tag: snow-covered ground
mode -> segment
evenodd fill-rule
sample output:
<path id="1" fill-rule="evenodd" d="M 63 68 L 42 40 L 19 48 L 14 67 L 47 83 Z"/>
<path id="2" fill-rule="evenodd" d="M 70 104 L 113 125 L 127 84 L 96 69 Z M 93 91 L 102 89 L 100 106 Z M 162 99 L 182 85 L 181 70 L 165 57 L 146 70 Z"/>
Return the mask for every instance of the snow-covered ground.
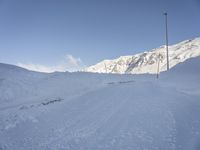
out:
<path id="1" fill-rule="evenodd" d="M 157 80 L 155 75 L 121 75 L 109 74 L 77 73 L 54 73 L 48 74 L 33 72 L 17 67 L 9 65 L 0 64 L 0 150 L 200 150 L 200 89 L 200 57 L 196 57 L 178 65 L 167 72 L 163 72 Z"/>
<path id="2" fill-rule="evenodd" d="M 160 62 L 160 71 L 164 71 L 167 69 L 166 64 L 166 48 L 165 46 L 161 46 L 161 47 L 142 53 L 134 55 L 126 56 L 122 56 L 116 59 L 110 60 L 105 60 L 98 63 L 94 65 L 88 67 L 82 70 L 82 71 L 89 72 L 108 73 L 129 74 L 138 74 L 149 73 L 153 74 L 157 73 L 157 70 L 158 62 Z M 188 40 L 184 41 L 174 45 L 169 46 L 169 67 L 171 68 L 180 63 L 190 58 L 200 56 L 200 38 L 194 38 L 196 39 Z"/>

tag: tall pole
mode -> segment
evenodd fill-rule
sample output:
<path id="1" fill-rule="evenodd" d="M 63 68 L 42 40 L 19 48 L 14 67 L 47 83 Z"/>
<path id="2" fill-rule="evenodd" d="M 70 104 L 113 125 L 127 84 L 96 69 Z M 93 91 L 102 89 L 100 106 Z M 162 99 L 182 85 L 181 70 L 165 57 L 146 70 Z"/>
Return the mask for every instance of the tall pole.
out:
<path id="1" fill-rule="evenodd" d="M 164 12 L 165 17 L 165 21 L 166 31 L 166 50 L 167 64 L 167 70 L 169 70 L 169 60 L 168 47 L 168 24 L 167 15 L 169 14 L 165 13 Z"/>

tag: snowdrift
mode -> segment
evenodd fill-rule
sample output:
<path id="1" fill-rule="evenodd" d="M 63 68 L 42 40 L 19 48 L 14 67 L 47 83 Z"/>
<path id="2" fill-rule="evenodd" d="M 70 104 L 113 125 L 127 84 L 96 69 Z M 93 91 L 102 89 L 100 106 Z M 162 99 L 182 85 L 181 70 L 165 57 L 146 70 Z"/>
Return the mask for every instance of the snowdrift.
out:
<path id="1" fill-rule="evenodd" d="M 200 150 L 200 144 L 200 108 L 200 58 L 198 57 L 178 65 L 167 72 L 162 72 L 157 80 L 155 75 L 123 75 L 84 73 L 54 73 L 48 74 L 32 72 L 13 66 L 0 64 L 0 150 L 33 150 L 37 149 L 47 150 L 134 150 Z"/>

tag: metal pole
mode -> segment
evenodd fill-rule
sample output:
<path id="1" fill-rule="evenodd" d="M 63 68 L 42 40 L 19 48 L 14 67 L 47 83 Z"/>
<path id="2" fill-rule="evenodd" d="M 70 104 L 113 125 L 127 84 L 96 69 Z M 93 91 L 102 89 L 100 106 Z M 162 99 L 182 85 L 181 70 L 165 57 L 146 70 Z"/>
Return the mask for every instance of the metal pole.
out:
<path id="1" fill-rule="evenodd" d="M 169 60 L 168 47 L 168 24 L 167 15 L 169 14 L 165 13 L 164 12 L 165 17 L 166 31 L 166 50 L 167 64 L 167 70 L 169 70 Z"/>

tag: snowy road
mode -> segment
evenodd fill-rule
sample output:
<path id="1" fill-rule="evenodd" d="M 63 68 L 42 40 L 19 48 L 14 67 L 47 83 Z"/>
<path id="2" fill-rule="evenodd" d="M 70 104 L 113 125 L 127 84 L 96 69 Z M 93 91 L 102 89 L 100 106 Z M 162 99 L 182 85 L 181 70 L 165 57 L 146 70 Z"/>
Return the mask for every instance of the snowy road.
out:
<path id="1" fill-rule="evenodd" d="M 0 150 L 34 150 L 38 149 L 45 150 L 136 150 L 200 150 L 200 93 L 196 90 L 195 94 L 192 92 L 188 92 L 188 89 L 199 88 L 199 79 L 200 73 L 198 69 L 190 74 L 186 74 L 181 77 L 175 77 L 181 74 L 182 68 L 187 69 L 189 65 L 186 63 L 168 73 L 164 73 L 160 80 L 156 80 L 149 75 L 139 76 L 104 75 L 92 74 L 70 74 L 51 76 L 51 80 L 43 81 L 40 86 L 37 83 L 37 88 L 45 87 L 45 85 L 49 86 L 48 90 L 52 92 L 48 95 L 47 91 L 40 91 L 40 95 L 36 95 L 35 98 L 40 98 L 35 101 L 42 103 L 45 97 L 51 98 L 54 94 L 57 95 L 61 93 L 60 98 L 63 100 L 52 103 L 45 103 L 48 105 L 38 105 L 24 104 L 23 107 L 14 107 L 0 111 Z M 191 64 L 196 63 L 197 60 L 188 63 Z M 21 99 L 16 99 L 17 104 Z M 2 105 L 7 104 L 2 100 Z M 15 100 L 9 103 L 14 104 Z M 27 96 L 31 96 L 29 91 Z M 189 78 L 192 74 L 193 78 Z"/>

